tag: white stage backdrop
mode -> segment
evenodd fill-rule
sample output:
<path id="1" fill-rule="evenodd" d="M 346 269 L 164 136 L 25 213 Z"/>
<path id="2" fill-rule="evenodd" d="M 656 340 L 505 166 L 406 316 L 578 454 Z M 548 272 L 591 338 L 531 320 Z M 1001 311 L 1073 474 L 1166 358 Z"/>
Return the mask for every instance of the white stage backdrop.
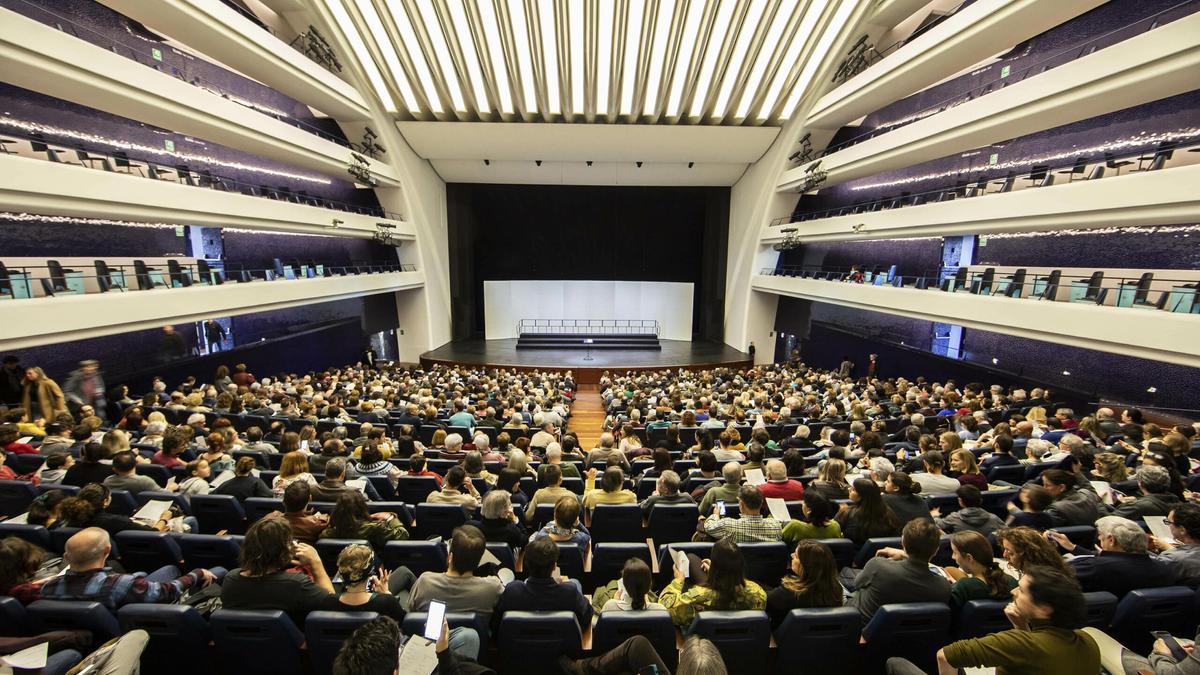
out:
<path id="1" fill-rule="evenodd" d="M 509 339 L 518 337 L 515 326 L 522 319 L 654 319 L 660 323 L 660 339 L 692 340 L 693 283 L 620 281 L 547 281 L 513 280 L 513 281 L 484 281 L 485 339 Z"/>

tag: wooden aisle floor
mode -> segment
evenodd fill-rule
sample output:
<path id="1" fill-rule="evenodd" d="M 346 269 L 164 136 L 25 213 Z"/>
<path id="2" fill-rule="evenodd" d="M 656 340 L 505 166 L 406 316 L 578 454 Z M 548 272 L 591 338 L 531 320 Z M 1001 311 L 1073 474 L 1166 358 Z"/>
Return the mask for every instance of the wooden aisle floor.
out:
<path id="1" fill-rule="evenodd" d="M 602 401 L 600 397 L 597 384 L 581 384 L 577 390 L 574 405 L 572 406 L 568 429 L 576 433 L 580 443 L 580 447 L 585 453 L 597 445 L 601 434 L 605 414 Z"/>

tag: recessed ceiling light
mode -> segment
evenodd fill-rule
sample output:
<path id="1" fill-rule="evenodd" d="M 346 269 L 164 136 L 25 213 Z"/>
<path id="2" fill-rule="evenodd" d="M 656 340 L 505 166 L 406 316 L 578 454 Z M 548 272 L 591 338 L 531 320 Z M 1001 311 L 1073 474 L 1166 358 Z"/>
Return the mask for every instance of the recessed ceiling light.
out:
<path id="1" fill-rule="evenodd" d="M 444 109 L 439 94 L 435 85 L 436 81 L 421 49 L 413 25 L 407 12 L 399 0 L 388 0 L 387 7 L 404 43 L 411 46 L 410 57 L 417 76 L 433 113 L 442 113 Z M 369 0 L 359 0 L 359 2 L 369 2 Z"/>
<path id="2" fill-rule="evenodd" d="M 560 87 L 557 56 L 557 36 L 555 28 L 554 0 L 539 0 L 537 11 L 542 45 L 544 76 L 546 84 L 549 114 L 560 114 L 561 108 Z"/>
<path id="3" fill-rule="evenodd" d="M 622 90 L 619 111 L 623 115 L 632 113 L 632 107 L 634 87 L 637 79 L 639 47 L 641 43 L 644 7 L 642 2 L 630 2 L 628 8 L 625 36 L 625 48 L 622 81 Z"/>
<path id="4" fill-rule="evenodd" d="M 494 2 L 478 3 L 479 15 L 495 80 L 496 87 L 500 100 L 501 112 L 507 114 L 515 111 L 502 40 Z"/>
<path id="5" fill-rule="evenodd" d="M 667 63 L 667 49 L 672 19 L 674 15 L 674 3 L 660 2 L 658 6 L 657 18 L 647 66 L 647 84 L 643 111 L 647 114 L 653 114 L 658 104 L 658 93 Z"/>
<path id="6" fill-rule="evenodd" d="M 326 0 L 326 4 L 343 34 L 366 72 L 368 80 L 386 109 L 392 113 L 398 110 L 395 103 L 386 87 L 382 76 L 359 32 L 340 0 Z"/>

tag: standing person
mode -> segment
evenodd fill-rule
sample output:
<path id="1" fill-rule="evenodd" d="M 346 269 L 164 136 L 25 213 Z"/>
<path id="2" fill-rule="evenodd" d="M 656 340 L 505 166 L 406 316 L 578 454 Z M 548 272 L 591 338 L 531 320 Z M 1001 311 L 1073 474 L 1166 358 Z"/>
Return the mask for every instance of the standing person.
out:
<path id="1" fill-rule="evenodd" d="M 204 333 L 208 347 L 209 353 L 214 353 L 221 350 L 222 344 L 227 334 L 223 326 L 214 319 L 210 319 L 204 322 Z"/>
<path id="2" fill-rule="evenodd" d="M 854 368 L 854 364 L 848 355 L 845 355 L 839 366 L 838 375 L 843 378 L 849 378 Z"/>
<path id="3" fill-rule="evenodd" d="M 22 380 L 24 372 L 20 364 L 20 359 L 13 355 L 8 355 L 3 358 L 2 367 L 0 367 L 0 404 L 12 408 L 21 405 L 23 394 L 23 385 Z"/>
<path id="4" fill-rule="evenodd" d="M 68 403 L 73 409 L 78 410 L 85 406 L 91 406 L 97 415 L 103 419 L 107 412 L 107 403 L 105 393 L 105 384 L 99 369 L 99 361 L 88 359 L 79 362 L 79 368 L 71 372 L 63 387 L 63 392 Z"/>
<path id="5" fill-rule="evenodd" d="M 161 345 L 162 361 L 167 362 L 185 356 L 187 352 L 186 344 L 184 338 L 180 333 L 176 332 L 173 325 L 167 325 L 162 328 L 163 333 Z"/>
<path id="6" fill-rule="evenodd" d="M 752 361 L 756 352 L 756 347 L 753 341 L 750 341 L 749 345 L 747 349 L 747 354 L 751 357 Z"/>
<path id="7" fill-rule="evenodd" d="M 52 421 L 58 413 L 63 413 L 67 412 L 66 400 L 62 390 L 57 383 L 50 379 L 40 367 L 27 367 L 25 371 L 22 405 L 30 422 L 40 419 L 47 421 Z"/>
<path id="8" fill-rule="evenodd" d="M 235 365 L 234 369 L 234 373 L 231 378 L 233 383 L 241 387 L 249 387 L 256 382 L 255 376 L 248 371 L 246 364 L 240 363 Z"/>
<path id="9" fill-rule="evenodd" d="M 362 360 L 365 365 L 370 368 L 374 368 L 375 366 L 377 354 L 372 346 L 368 345 L 363 353 Z"/>
<path id="10" fill-rule="evenodd" d="M 873 353 L 869 355 L 869 360 L 867 370 L 868 377 L 876 377 L 878 374 L 878 355 Z"/>

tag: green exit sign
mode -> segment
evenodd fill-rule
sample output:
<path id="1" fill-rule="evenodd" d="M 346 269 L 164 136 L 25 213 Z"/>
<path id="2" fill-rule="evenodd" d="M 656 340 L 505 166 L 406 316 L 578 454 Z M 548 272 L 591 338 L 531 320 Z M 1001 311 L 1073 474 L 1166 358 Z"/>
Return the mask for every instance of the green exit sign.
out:
<path id="1" fill-rule="evenodd" d="M 981 247 L 985 247 L 988 242 L 988 238 L 985 234 L 978 237 L 978 245 Z"/>
<path id="2" fill-rule="evenodd" d="M 175 233 L 177 237 L 184 237 L 186 233 L 185 230 L 185 226 L 181 225 L 175 225 Z"/>
<path id="3" fill-rule="evenodd" d="M 1002 67 L 1000 75 L 1003 79 L 1004 78 L 1008 77 L 1011 71 L 1011 68 L 1008 64 Z"/>
<path id="4" fill-rule="evenodd" d="M 989 165 L 996 165 L 998 162 L 998 153 L 990 153 L 988 161 Z"/>
<path id="5" fill-rule="evenodd" d="M 152 58 L 157 61 L 162 61 L 163 59 L 161 50 L 157 48 L 152 48 L 151 51 Z"/>
<path id="6" fill-rule="evenodd" d="M 175 144 L 173 140 L 169 139 L 165 139 L 164 142 L 165 149 L 169 152 L 175 152 Z"/>

